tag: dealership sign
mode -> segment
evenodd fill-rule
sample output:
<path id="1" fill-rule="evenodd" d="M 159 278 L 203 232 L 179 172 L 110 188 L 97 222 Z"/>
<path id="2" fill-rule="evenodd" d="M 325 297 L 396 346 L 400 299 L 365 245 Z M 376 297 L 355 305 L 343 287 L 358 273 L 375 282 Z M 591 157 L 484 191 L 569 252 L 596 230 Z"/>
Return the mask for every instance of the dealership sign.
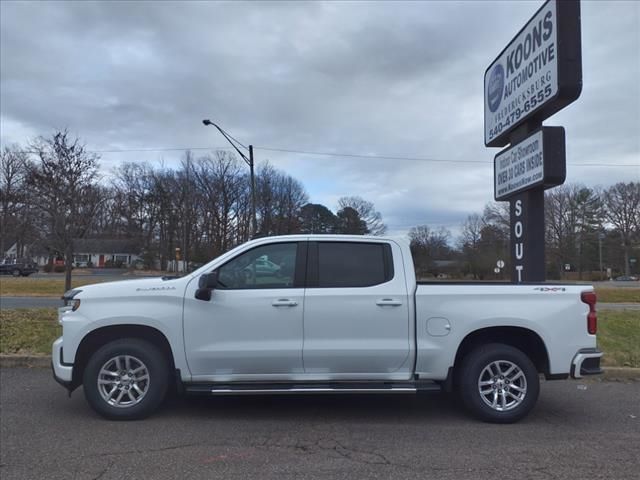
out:
<path id="1" fill-rule="evenodd" d="M 563 127 L 543 127 L 542 122 L 578 98 L 582 89 L 580 10 L 579 0 L 547 0 L 537 11 L 484 72 L 484 85 L 485 145 L 489 147 L 507 147 L 494 157 L 494 196 L 496 200 L 510 202 L 511 278 L 514 283 L 545 281 L 545 235 L 544 190 L 564 183 L 566 175 L 565 133 Z"/>
<path id="2" fill-rule="evenodd" d="M 565 133 L 563 127 L 543 127 L 522 141 L 500 152 L 494 159 L 494 198 L 499 201 L 507 199 L 517 193 L 538 187 L 545 189 L 562 184 L 566 176 L 565 147 Z"/>
<path id="3" fill-rule="evenodd" d="M 500 147 L 509 144 L 509 134 L 516 128 L 529 121 L 540 122 L 578 98 L 582 88 L 580 21 L 579 2 L 572 0 L 548 0 L 535 14 L 485 71 L 484 84 L 485 146 Z"/>

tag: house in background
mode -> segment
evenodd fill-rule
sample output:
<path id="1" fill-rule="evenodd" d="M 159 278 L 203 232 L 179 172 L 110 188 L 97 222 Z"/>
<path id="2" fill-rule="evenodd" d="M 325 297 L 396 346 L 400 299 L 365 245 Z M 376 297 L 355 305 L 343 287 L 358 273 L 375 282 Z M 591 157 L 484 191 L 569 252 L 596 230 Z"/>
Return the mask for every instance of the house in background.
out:
<path id="1" fill-rule="evenodd" d="M 74 251 L 74 266 L 79 267 L 86 267 L 90 266 L 96 268 L 108 267 L 125 268 L 133 266 L 141 261 L 141 250 L 136 241 L 129 239 L 76 239 Z M 64 264 L 63 260 L 61 256 L 47 247 L 43 243 L 30 246 L 28 256 L 32 258 L 39 266 L 47 265 L 52 258 L 54 264 Z"/>
<path id="2" fill-rule="evenodd" d="M 128 267 L 133 266 L 139 261 L 141 261 L 140 250 L 136 242 L 129 239 L 79 239 L 75 241 L 74 265 L 78 267 L 88 266 L 99 267 Z"/>
<path id="3" fill-rule="evenodd" d="M 6 259 L 13 259 L 17 258 L 17 243 L 14 243 L 9 249 L 4 252 L 3 253 L 2 257 Z"/>

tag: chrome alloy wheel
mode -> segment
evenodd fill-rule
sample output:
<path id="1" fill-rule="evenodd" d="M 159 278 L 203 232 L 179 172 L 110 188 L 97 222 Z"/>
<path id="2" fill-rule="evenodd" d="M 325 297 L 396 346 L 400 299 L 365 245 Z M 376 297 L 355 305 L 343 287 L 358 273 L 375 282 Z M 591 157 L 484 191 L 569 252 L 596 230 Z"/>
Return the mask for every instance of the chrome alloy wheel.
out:
<path id="1" fill-rule="evenodd" d="M 145 396 L 149 389 L 150 379 L 147 366 L 139 359 L 133 356 L 127 355 L 119 355 L 108 360 L 101 368 L 98 375 L 98 390 L 103 400 L 114 407 L 125 408 L 133 406 L 139 403 Z"/>
<path id="2" fill-rule="evenodd" d="M 502 412 L 511 410 L 519 406 L 523 401 L 527 392 L 527 381 L 524 373 L 515 363 L 505 360 L 498 360 L 491 363 L 484 368 L 480 374 L 478 381 L 478 390 L 484 403 L 494 410 Z"/>

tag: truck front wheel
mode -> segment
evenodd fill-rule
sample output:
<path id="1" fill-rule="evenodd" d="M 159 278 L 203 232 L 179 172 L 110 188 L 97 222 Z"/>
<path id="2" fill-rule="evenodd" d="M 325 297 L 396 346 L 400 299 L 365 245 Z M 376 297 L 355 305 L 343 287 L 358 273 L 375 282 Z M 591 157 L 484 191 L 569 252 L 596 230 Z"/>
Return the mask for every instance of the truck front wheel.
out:
<path id="1" fill-rule="evenodd" d="M 115 420 L 127 420 L 140 419 L 148 416 L 158 408 L 166 395 L 168 384 L 168 363 L 161 352 L 155 345 L 141 339 L 129 338 L 113 341 L 103 346 L 92 355 L 84 370 L 83 385 L 85 396 L 91 407 L 102 416 Z"/>
<path id="2" fill-rule="evenodd" d="M 539 392 L 539 379 L 537 371 L 529 357 L 519 350 L 508 345 L 495 343 L 480 346 L 473 350 L 463 359 L 459 374 L 459 389 L 462 401 L 466 408 L 477 417 L 485 421 L 495 423 L 512 423 L 518 421 L 529 413 L 536 403 Z"/>

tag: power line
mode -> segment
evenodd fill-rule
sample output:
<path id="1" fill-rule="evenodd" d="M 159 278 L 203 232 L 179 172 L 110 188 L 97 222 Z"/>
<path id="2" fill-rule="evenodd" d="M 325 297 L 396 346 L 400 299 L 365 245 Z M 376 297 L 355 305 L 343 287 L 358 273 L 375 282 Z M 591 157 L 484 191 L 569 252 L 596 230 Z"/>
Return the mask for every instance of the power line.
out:
<path id="1" fill-rule="evenodd" d="M 254 146 L 254 149 L 275 152 L 301 154 L 305 155 L 318 156 L 340 157 L 379 160 L 415 161 L 433 163 L 457 163 L 487 165 L 492 165 L 493 161 L 482 161 L 451 159 L 441 159 L 422 157 L 392 156 L 365 154 L 342 153 L 334 152 L 312 151 L 290 149 L 262 146 Z M 163 152 L 182 151 L 197 150 L 201 151 L 208 150 L 230 150 L 233 148 L 224 146 L 226 147 L 147 147 L 115 149 L 103 149 L 87 150 L 87 152 L 100 154 L 107 153 L 130 153 Z M 594 167 L 640 167 L 640 164 L 585 163 L 568 163 L 567 166 Z M 23 150 L 19 153 L 25 153 L 36 154 L 36 151 Z M 248 148 L 233 137 L 230 137 L 244 148 Z"/>
<path id="2" fill-rule="evenodd" d="M 255 149 L 280 152 L 304 154 L 310 155 L 342 157 L 373 159 L 394 160 L 431 162 L 450 163 L 463 163 L 488 164 L 493 164 L 492 161 L 455 160 L 453 159 L 439 159 L 419 157 L 389 156 L 370 155 L 327 152 L 321 152 L 294 150 L 268 147 L 254 146 Z M 618 164 L 586 163 L 570 163 L 567 165 L 578 166 L 599 166 L 640 167 L 640 164 Z"/>
<path id="3" fill-rule="evenodd" d="M 278 148 L 255 146 L 254 148 L 267 151 L 283 152 L 288 153 L 295 153 L 309 155 L 324 156 L 341 157 L 356 158 L 371 159 L 392 160 L 417 161 L 443 163 L 463 163 L 488 164 L 491 162 L 481 161 L 444 159 L 424 158 L 414 157 L 392 156 L 367 155 L 361 154 L 325 152 L 294 150 Z"/>

